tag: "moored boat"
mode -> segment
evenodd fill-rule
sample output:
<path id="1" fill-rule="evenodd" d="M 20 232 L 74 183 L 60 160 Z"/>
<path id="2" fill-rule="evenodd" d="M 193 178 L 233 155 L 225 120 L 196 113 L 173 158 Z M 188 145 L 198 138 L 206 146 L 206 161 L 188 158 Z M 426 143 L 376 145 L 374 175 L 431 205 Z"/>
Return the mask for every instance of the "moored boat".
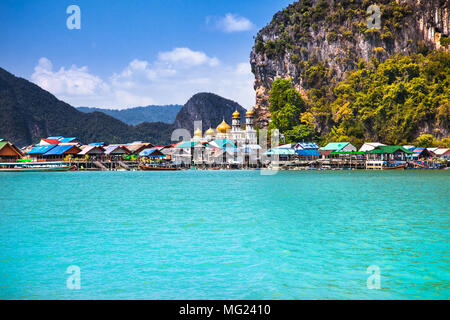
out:
<path id="1" fill-rule="evenodd" d="M 75 167 L 74 165 L 70 165 L 66 163 L 60 162 L 14 162 L 8 163 L 0 163 L 0 172 L 55 172 L 68 171 L 74 169 Z"/>
<path id="2" fill-rule="evenodd" d="M 389 165 L 382 167 L 382 170 L 404 170 L 406 168 L 406 164 L 400 164 L 398 165 Z"/>
<path id="3" fill-rule="evenodd" d="M 180 170 L 182 169 L 175 166 L 154 165 L 139 165 L 139 169 L 145 171 L 173 171 Z"/>

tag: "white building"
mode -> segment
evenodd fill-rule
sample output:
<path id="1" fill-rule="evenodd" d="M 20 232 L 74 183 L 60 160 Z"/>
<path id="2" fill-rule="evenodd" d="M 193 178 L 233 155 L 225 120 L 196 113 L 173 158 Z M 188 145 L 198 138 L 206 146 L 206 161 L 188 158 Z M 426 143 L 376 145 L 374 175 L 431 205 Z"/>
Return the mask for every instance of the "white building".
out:
<path id="1" fill-rule="evenodd" d="M 359 152 L 364 152 L 373 150 L 378 147 L 380 146 L 384 146 L 386 145 L 378 142 L 366 142 L 368 143 L 364 143 L 359 150 Z"/>
<path id="2" fill-rule="evenodd" d="M 224 120 L 217 126 L 215 131 L 211 128 L 205 131 L 205 134 L 202 133 L 201 129 L 197 128 L 194 132 L 194 136 L 192 140 L 196 142 L 210 142 L 214 140 L 230 140 L 237 146 L 257 145 L 257 138 L 256 131 L 254 125 L 254 111 L 250 110 L 246 112 L 245 123 L 245 127 L 246 128 L 242 129 L 241 124 L 241 117 L 240 113 L 236 110 L 232 116 L 232 126 L 230 127 Z"/>

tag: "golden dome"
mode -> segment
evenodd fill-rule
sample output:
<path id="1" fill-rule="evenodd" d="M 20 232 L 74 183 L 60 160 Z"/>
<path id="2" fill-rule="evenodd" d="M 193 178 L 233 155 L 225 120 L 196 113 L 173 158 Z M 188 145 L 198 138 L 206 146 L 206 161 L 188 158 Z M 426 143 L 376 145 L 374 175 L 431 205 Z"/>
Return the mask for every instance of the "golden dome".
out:
<path id="1" fill-rule="evenodd" d="M 237 110 L 232 114 L 233 118 L 239 118 L 240 116 L 240 114 Z"/>
<path id="2" fill-rule="evenodd" d="M 202 131 L 199 129 L 198 129 L 194 131 L 194 136 L 197 137 L 202 137 Z"/>
<path id="3" fill-rule="evenodd" d="M 251 117 L 254 116 L 254 112 L 253 109 L 251 109 L 247 111 L 246 114 L 247 117 Z"/>
<path id="4" fill-rule="evenodd" d="M 213 136 L 215 133 L 215 131 L 211 128 L 209 128 L 205 133 L 206 136 Z"/>
<path id="5" fill-rule="evenodd" d="M 225 121 L 224 119 L 222 122 L 222 123 L 217 126 L 216 130 L 218 133 L 222 133 L 224 134 L 228 131 L 226 130 L 230 130 L 231 128 Z"/>

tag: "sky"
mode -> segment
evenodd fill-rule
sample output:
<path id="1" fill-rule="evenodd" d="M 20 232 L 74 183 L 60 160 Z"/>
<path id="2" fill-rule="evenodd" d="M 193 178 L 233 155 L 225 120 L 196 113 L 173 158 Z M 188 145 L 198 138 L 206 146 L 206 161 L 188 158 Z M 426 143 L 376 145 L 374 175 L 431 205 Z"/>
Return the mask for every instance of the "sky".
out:
<path id="1" fill-rule="evenodd" d="M 200 92 L 212 92 L 233 100 L 248 109 L 255 104 L 254 77 L 250 70 L 249 57 L 257 32 L 271 21 L 273 14 L 291 4 L 293 0 L 143 0 L 118 0 L 114 1 L 102 0 L 71 1 L 59 0 L 0 0 L 0 66 L 15 75 L 33 82 L 71 105 L 118 109 L 155 104 L 183 104 L 194 94 Z M 71 5 L 78 6 L 80 15 L 73 9 Z"/>

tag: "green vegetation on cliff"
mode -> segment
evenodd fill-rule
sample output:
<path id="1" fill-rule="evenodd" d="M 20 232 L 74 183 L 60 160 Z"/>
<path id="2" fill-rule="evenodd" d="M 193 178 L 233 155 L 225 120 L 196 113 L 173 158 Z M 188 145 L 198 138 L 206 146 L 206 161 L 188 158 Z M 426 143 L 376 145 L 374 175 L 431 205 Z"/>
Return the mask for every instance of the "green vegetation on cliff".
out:
<path id="1" fill-rule="evenodd" d="M 306 105 L 300 94 L 295 89 L 292 84 L 291 79 L 279 79 L 274 82 L 271 90 L 269 110 L 270 110 L 272 117 L 272 121 L 269 126 L 269 130 L 278 129 L 284 134 L 287 142 L 296 142 L 304 140 L 309 140 L 315 138 L 315 133 L 314 128 L 310 126 L 310 124 L 300 120 L 299 115 L 306 111 Z"/>
<path id="2" fill-rule="evenodd" d="M 322 91 L 310 90 L 305 105 L 299 93 L 294 89 L 290 79 L 278 79 L 274 81 L 271 92 L 269 109 L 272 115 L 271 128 L 278 128 L 285 133 L 289 141 L 319 136 L 319 132 L 314 132 L 315 123 L 326 122 L 331 131 L 321 138 L 321 142 L 334 141 L 350 141 L 359 146 L 365 141 L 378 141 L 388 144 L 404 144 L 415 141 L 415 137 L 422 132 L 425 126 L 440 128 L 448 128 L 450 115 L 450 52 L 434 51 L 427 55 L 417 54 L 409 56 L 396 56 L 381 63 L 374 59 L 367 63 L 360 61 L 355 71 L 349 73 L 345 80 L 330 88 L 321 87 Z M 420 144 L 426 144 L 426 137 L 418 138 Z M 449 143 L 447 139 L 440 144 Z M 438 141 L 430 144 L 439 144 Z"/>

